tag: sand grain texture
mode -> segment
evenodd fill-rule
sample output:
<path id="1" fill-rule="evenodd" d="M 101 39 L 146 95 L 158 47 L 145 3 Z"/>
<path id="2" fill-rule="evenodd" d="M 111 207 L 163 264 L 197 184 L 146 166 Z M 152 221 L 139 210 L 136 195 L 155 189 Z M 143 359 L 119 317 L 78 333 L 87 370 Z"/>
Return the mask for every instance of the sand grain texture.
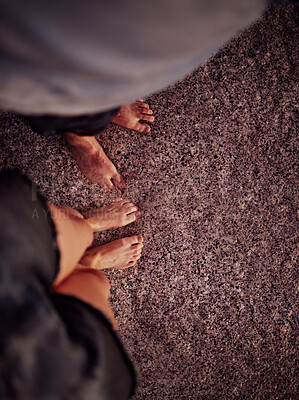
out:
<path id="1" fill-rule="evenodd" d="M 147 99 L 156 117 L 151 134 L 143 136 L 111 125 L 98 139 L 128 183 L 127 196 L 139 205 L 142 215 L 139 221 L 130 226 L 98 235 L 95 243 L 102 243 L 131 234 L 142 233 L 145 239 L 144 254 L 137 267 L 129 270 L 108 272 L 112 285 L 112 304 L 116 313 L 121 336 L 139 372 L 139 387 L 135 400 L 258 399 L 295 399 L 297 387 L 296 374 L 296 232 L 298 152 L 296 112 L 298 105 L 298 87 L 295 67 L 298 63 L 298 31 L 293 7 L 271 8 L 256 24 L 234 39 L 211 59 L 188 77 Z M 113 199 L 113 194 L 104 194 L 97 185 L 90 184 L 79 171 L 62 140 L 55 138 L 42 138 L 32 132 L 25 123 L 8 113 L 1 113 L 1 167 L 17 167 L 30 176 L 49 200 L 57 204 L 69 205 L 81 210 L 94 208 Z"/>

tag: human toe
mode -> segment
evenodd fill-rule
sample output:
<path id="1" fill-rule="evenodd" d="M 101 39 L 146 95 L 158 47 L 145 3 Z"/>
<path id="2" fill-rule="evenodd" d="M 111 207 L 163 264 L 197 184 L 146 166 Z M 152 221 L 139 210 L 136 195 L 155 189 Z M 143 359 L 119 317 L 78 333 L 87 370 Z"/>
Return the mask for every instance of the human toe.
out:
<path id="1" fill-rule="evenodd" d="M 139 106 L 139 107 L 148 108 L 149 108 L 149 105 L 146 103 L 145 103 L 144 99 L 140 99 L 138 100 L 137 100 L 135 104 Z"/>
<path id="2" fill-rule="evenodd" d="M 136 261 L 137 261 L 141 258 L 142 254 L 140 252 L 140 254 L 132 256 L 131 260 Z"/>
<path id="3" fill-rule="evenodd" d="M 151 129 L 149 125 L 145 125 L 144 128 L 143 133 L 148 133 L 152 130 Z"/>
<path id="4" fill-rule="evenodd" d="M 141 257 L 141 253 L 139 256 L 135 256 L 131 258 L 129 262 L 128 262 L 126 267 L 129 267 L 134 266 Z"/>
<path id="5" fill-rule="evenodd" d="M 142 120 L 150 122 L 154 122 L 154 118 L 155 120 L 154 116 L 141 113 L 138 115 L 138 119 L 139 118 Z"/>
<path id="6" fill-rule="evenodd" d="M 114 185 L 111 180 L 107 179 L 105 182 L 106 186 L 107 184 L 108 189 L 113 190 L 115 188 Z"/>
<path id="7" fill-rule="evenodd" d="M 153 113 L 153 111 L 152 110 L 148 108 L 144 108 L 140 107 L 139 109 L 143 114 L 152 115 Z"/>
<path id="8" fill-rule="evenodd" d="M 127 220 L 127 224 L 132 223 L 137 220 L 140 216 L 141 215 L 140 211 L 136 211 L 136 212 L 131 213 L 126 216 Z"/>
<path id="9" fill-rule="evenodd" d="M 136 103 L 136 109 L 140 111 L 141 110 L 143 111 L 141 112 L 149 113 L 149 111 L 151 111 L 148 104 L 144 103 Z"/>
<path id="10" fill-rule="evenodd" d="M 149 133 L 151 129 L 149 125 L 145 124 L 142 124 L 138 122 L 135 126 L 135 130 L 141 133 Z"/>
<path id="11" fill-rule="evenodd" d="M 132 254 L 136 252 L 139 254 L 141 252 L 143 247 L 143 243 L 141 242 L 139 243 L 138 243 L 131 245 L 128 249 L 128 251 Z"/>
<path id="12" fill-rule="evenodd" d="M 141 254 L 142 252 L 142 247 L 143 247 L 143 246 L 138 249 L 133 251 L 133 256 L 137 256 Z"/>
<path id="13" fill-rule="evenodd" d="M 136 235 L 126 238 L 125 239 L 127 245 L 130 246 L 137 246 L 143 243 L 143 239 L 141 235 Z"/>
<path id="14" fill-rule="evenodd" d="M 112 181 L 117 189 L 121 190 L 125 189 L 126 185 L 126 184 L 124 180 L 119 173 L 118 173 L 113 176 Z"/>
<path id="15" fill-rule="evenodd" d="M 134 262 L 135 263 L 141 258 L 141 254 L 134 256 L 131 257 L 130 262 Z"/>
<path id="16" fill-rule="evenodd" d="M 128 214 L 129 214 L 133 212 L 138 211 L 138 207 L 132 203 L 128 203 L 124 205 L 123 208 L 127 215 Z"/>
<path id="17" fill-rule="evenodd" d="M 135 109 L 136 109 L 144 113 L 148 114 L 152 114 L 153 112 L 150 108 L 148 104 L 144 102 L 140 102 L 140 101 L 135 103 Z"/>

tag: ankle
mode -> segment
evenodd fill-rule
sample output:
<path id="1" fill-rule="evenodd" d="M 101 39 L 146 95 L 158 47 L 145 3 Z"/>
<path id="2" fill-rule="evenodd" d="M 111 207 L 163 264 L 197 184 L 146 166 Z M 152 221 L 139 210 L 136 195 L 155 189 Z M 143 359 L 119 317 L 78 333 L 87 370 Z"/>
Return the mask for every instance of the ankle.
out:
<path id="1" fill-rule="evenodd" d="M 102 257 L 101 256 L 100 252 L 98 251 L 95 252 L 94 249 L 91 249 L 86 252 L 80 260 L 78 266 L 81 266 L 78 268 L 87 268 L 96 269 L 100 262 Z"/>
<path id="2" fill-rule="evenodd" d="M 101 231 L 105 230 L 104 227 L 99 224 L 99 222 L 95 222 L 92 217 L 88 217 L 90 218 L 86 218 L 85 221 L 89 226 L 90 228 L 93 232 L 93 233 L 97 232 L 101 232 Z"/>
<path id="3" fill-rule="evenodd" d="M 102 149 L 95 137 L 91 136 L 80 136 L 75 134 L 71 132 L 65 132 L 64 136 L 68 145 L 73 149 L 79 148 L 82 151 L 83 148 L 85 152 L 92 153 L 96 154 L 99 150 L 103 150 Z"/>

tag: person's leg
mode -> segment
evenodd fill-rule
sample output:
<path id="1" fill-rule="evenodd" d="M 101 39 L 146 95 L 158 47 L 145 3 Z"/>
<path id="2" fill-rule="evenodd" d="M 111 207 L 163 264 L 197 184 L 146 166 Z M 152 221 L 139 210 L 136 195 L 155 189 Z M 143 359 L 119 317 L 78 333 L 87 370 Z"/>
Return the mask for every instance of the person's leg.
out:
<path id="1" fill-rule="evenodd" d="M 54 284 L 58 284 L 60 282 L 74 270 L 76 264 L 80 259 L 86 250 L 93 242 L 93 231 L 89 225 L 84 219 L 82 215 L 69 207 L 61 207 L 50 204 L 48 204 L 51 214 L 52 219 L 56 228 L 57 234 L 57 242 L 60 252 L 60 265 L 59 272 L 55 280 Z"/>
<path id="2" fill-rule="evenodd" d="M 94 232 L 124 226 L 135 221 L 139 217 L 140 213 L 135 205 L 127 200 L 117 200 L 116 202 L 98 209 L 90 213 L 89 217 L 86 219 L 78 212 L 69 207 L 56 206 L 48 204 L 57 233 L 57 241 L 61 256 L 60 263 L 60 270 L 55 280 L 54 285 L 58 284 L 70 274 L 75 269 L 76 265 L 82 257 L 88 247 L 92 244 Z M 127 251 L 127 245 L 126 240 L 122 238 L 123 242 L 122 246 L 111 246 L 113 249 L 112 255 L 117 259 L 123 256 L 123 253 Z M 131 261 L 129 258 L 131 253 L 127 252 L 127 262 Z M 100 246 L 103 252 L 108 245 Z"/>
<path id="3" fill-rule="evenodd" d="M 108 278 L 98 269 L 113 268 L 128 268 L 134 265 L 141 256 L 141 252 L 143 245 L 143 240 L 141 236 L 132 236 L 134 237 L 125 238 L 114 241 L 105 245 L 88 250 L 77 265 L 75 270 L 65 279 L 53 287 L 53 292 L 74 296 L 90 304 L 101 311 L 111 322 L 114 329 L 118 329 L 114 314 L 109 302 L 110 288 L 110 284 Z"/>
<path id="4" fill-rule="evenodd" d="M 143 121 L 153 122 L 154 118 L 148 105 L 141 98 L 139 100 L 130 104 L 111 110 L 94 114 L 90 114 L 77 116 L 33 115 L 22 115 L 33 129 L 43 135 L 64 134 L 65 139 L 74 157 L 76 162 L 83 173 L 90 181 L 97 183 L 104 189 L 108 188 L 111 189 L 116 188 L 122 191 L 126 186 L 124 180 L 106 154 L 94 135 L 103 131 L 109 122 L 113 122 L 126 128 L 135 130 L 142 133 L 146 133 L 150 131 L 150 126 Z"/>
<path id="5" fill-rule="evenodd" d="M 109 303 L 110 284 L 108 279 L 102 272 L 87 268 L 80 270 L 76 270 L 66 279 L 59 285 L 52 289 L 54 292 L 74 296 L 90 304 L 101 311 L 111 322 L 114 329 L 117 329 L 117 325 L 113 311 Z"/>

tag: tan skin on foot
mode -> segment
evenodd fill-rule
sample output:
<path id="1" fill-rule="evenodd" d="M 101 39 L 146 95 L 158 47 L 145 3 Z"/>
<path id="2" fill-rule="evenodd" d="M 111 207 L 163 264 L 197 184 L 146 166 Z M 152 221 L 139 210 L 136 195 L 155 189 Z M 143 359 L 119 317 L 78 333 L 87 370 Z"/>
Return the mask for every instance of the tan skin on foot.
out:
<path id="1" fill-rule="evenodd" d="M 143 240 L 142 236 L 133 236 L 116 240 L 104 245 L 93 248 L 87 251 L 78 264 L 77 268 L 93 268 L 98 270 L 109 269 L 125 269 L 133 266 L 140 259 L 143 245 Z"/>
<path id="2" fill-rule="evenodd" d="M 79 167 L 85 176 L 94 183 L 98 183 L 104 190 L 116 188 L 122 191 L 126 186 L 124 180 L 118 172 L 113 164 L 106 155 L 96 138 L 92 136 L 79 136 L 70 132 L 65 133 L 65 137 L 73 155 Z"/>
<path id="3" fill-rule="evenodd" d="M 148 104 L 145 103 L 143 99 L 139 99 L 139 100 L 127 105 L 122 106 L 119 111 L 117 115 L 113 118 L 112 122 L 126 128 L 134 130 L 141 133 L 149 133 L 151 129 L 149 125 L 144 122 L 139 122 L 142 121 L 154 122 L 154 118 L 152 110 L 149 108 Z"/>
<path id="4" fill-rule="evenodd" d="M 139 218 L 140 214 L 138 207 L 128 200 L 117 199 L 115 202 L 107 206 L 104 206 L 95 211 L 88 213 L 86 221 L 94 232 L 99 231 L 107 230 L 108 229 L 121 227 L 129 224 L 135 221 Z"/>
<path id="5" fill-rule="evenodd" d="M 66 132 L 64 135 L 77 164 L 83 173 L 91 182 L 99 184 L 103 190 L 116 188 L 121 191 L 126 187 L 125 182 L 113 164 L 106 155 L 96 138 L 92 136 L 79 136 L 71 132 Z M 111 122 L 132 130 L 142 133 L 146 133 L 150 132 L 150 126 L 143 121 L 153 122 L 154 118 L 152 114 L 152 111 L 142 98 L 132 103 L 121 107 L 118 113 Z"/>

